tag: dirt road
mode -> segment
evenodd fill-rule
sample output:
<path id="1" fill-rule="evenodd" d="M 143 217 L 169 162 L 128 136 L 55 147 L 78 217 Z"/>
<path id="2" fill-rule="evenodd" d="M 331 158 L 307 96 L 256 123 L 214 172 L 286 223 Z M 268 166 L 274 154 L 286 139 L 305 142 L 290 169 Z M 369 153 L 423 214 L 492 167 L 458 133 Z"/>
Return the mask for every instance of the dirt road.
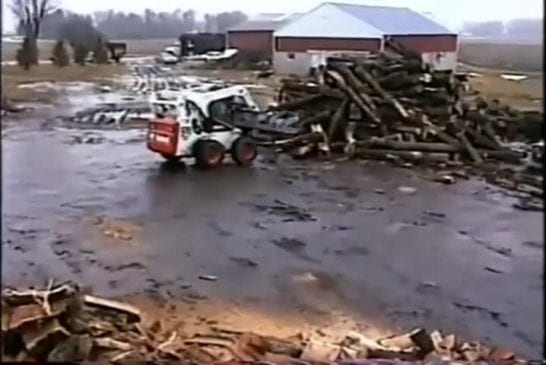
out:
<path id="1" fill-rule="evenodd" d="M 420 325 L 452 331 L 478 340 L 511 346 L 522 355 L 535 358 L 541 356 L 542 322 L 542 214 L 514 211 L 511 199 L 482 182 L 470 180 L 447 186 L 423 180 L 421 173 L 372 162 L 295 162 L 286 157 L 264 156 L 254 168 L 246 169 L 229 165 L 217 171 L 195 171 L 191 168 L 168 168 L 144 147 L 144 131 L 95 131 L 61 128 L 55 123 L 43 123 L 63 107 L 37 110 L 15 121 L 4 120 L 2 161 L 3 173 L 3 282 L 7 285 L 45 284 L 49 279 L 77 281 L 104 295 L 120 296 L 144 293 L 172 301 L 192 300 L 189 309 L 198 312 L 208 303 L 221 302 L 224 308 L 251 308 L 257 312 L 287 316 L 311 323 L 340 312 L 358 322 L 408 327 Z M 414 195 L 401 191 L 403 186 L 416 188 Z"/>

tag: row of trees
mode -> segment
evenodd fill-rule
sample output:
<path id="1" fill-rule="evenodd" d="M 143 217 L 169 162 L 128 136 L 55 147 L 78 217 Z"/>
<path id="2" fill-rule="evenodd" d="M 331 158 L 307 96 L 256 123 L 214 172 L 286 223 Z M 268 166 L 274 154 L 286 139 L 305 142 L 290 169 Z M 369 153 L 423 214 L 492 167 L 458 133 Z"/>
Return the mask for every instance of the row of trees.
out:
<path id="1" fill-rule="evenodd" d="M 18 51 L 16 57 L 19 65 L 27 69 L 34 65 L 38 64 L 39 54 L 37 39 L 45 34 L 58 39 L 51 58 L 54 63 L 59 66 L 66 66 L 69 62 L 68 52 L 65 47 L 65 40 L 72 47 L 74 55 L 74 61 L 79 64 L 84 65 L 89 53 L 93 52 L 94 61 L 98 63 L 108 63 L 108 55 L 105 38 L 100 31 L 96 29 L 91 18 L 76 14 L 66 13 L 56 7 L 54 0 L 12 0 L 10 8 L 19 21 L 18 33 L 24 37 L 21 47 Z"/>
<path id="2" fill-rule="evenodd" d="M 110 38 L 120 39 L 169 38 L 177 38 L 181 33 L 198 31 L 211 32 L 225 32 L 228 28 L 237 24 L 245 20 L 247 15 L 239 11 L 229 12 L 224 12 L 216 14 L 205 14 L 203 19 L 197 19 L 195 11 L 191 10 L 182 11 L 178 9 L 172 12 L 155 12 L 147 8 L 143 14 L 129 13 L 109 11 L 105 12 L 98 12 L 94 14 L 97 28 Z"/>
<path id="3" fill-rule="evenodd" d="M 205 14 L 203 19 L 197 19 L 195 11 L 191 10 L 176 10 L 172 12 L 155 12 L 147 8 L 143 14 L 116 12 L 112 10 L 96 12 L 93 16 L 76 14 L 52 7 L 50 0 L 45 0 L 48 6 L 40 25 L 38 32 L 41 38 L 54 39 L 63 38 L 70 42 L 100 34 L 112 39 L 178 38 L 181 33 L 198 31 L 213 32 L 224 32 L 229 28 L 245 20 L 247 15 L 239 11 L 214 14 Z M 19 21 L 17 32 L 20 35 L 26 35 L 26 25 L 24 13 L 15 13 Z M 16 0 L 13 2 L 20 2 L 24 0 Z M 15 6 L 18 10 L 21 6 Z"/>
<path id="4" fill-rule="evenodd" d="M 51 39 L 64 39 L 70 43 L 74 43 L 82 40 L 99 37 L 101 34 L 97 28 L 95 27 L 93 18 L 88 15 L 83 15 L 67 12 L 61 9 L 54 9 L 43 18 L 40 28 L 40 38 Z M 17 32 L 20 35 L 24 35 L 23 30 L 23 26 L 20 20 Z"/>
<path id="5" fill-rule="evenodd" d="M 109 58 L 105 43 L 97 41 L 94 48 L 90 49 L 86 46 L 82 44 L 78 44 L 72 45 L 74 62 L 82 66 L 84 66 L 88 59 L 89 54 L 92 50 L 92 61 L 97 64 L 107 64 Z M 70 65 L 70 58 L 66 47 L 63 41 L 59 39 L 56 43 L 53 49 L 51 59 L 54 65 L 60 67 L 64 67 Z"/>
<path id="6" fill-rule="evenodd" d="M 106 39 L 177 38 L 181 33 L 198 31 L 213 32 L 225 32 L 228 28 L 246 20 L 246 15 L 240 11 L 205 14 L 203 21 L 198 21 L 193 10 L 156 13 L 148 8 L 143 14 L 108 11 L 104 12 L 96 12 L 93 16 L 76 14 L 62 10 L 56 4 L 55 0 L 11 0 L 10 7 L 18 22 L 17 33 L 24 38 L 21 48 L 17 53 L 17 62 L 26 69 L 38 63 L 39 53 L 37 41 L 39 37 L 58 40 L 51 59 L 59 66 L 64 66 L 68 64 L 69 60 L 65 45 L 65 41 L 73 48 L 75 61 L 83 65 L 88 54 L 92 50 L 96 62 L 100 63 L 107 62 Z"/>
<path id="7" fill-rule="evenodd" d="M 100 39 L 95 42 L 93 49 L 82 43 L 70 44 L 72 49 L 74 63 L 84 66 L 88 60 L 89 55 L 91 54 L 93 63 L 98 64 L 105 64 L 109 62 L 109 56 L 106 44 Z M 28 70 L 33 66 L 32 59 L 38 54 L 38 50 L 36 46 L 29 38 L 25 38 L 21 47 L 18 51 L 16 56 L 18 64 Z M 61 67 L 67 67 L 70 63 L 70 57 L 66 46 L 64 40 L 58 40 L 53 48 L 51 57 L 50 58 L 54 65 Z"/>
<path id="8" fill-rule="evenodd" d="M 491 21 L 471 23 L 465 23 L 462 30 L 463 32 L 473 36 L 482 37 L 491 37 L 514 38 L 541 39 L 543 34 L 543 25 L 541 19 L 515 19 L 505 23 L 498 21 Z"/>

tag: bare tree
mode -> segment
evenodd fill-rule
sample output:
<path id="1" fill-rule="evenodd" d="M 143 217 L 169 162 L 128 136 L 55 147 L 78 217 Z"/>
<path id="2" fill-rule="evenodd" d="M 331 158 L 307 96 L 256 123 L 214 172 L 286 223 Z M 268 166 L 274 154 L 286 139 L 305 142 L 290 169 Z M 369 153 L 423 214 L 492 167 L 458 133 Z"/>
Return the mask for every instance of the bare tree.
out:
<path id="1" fill-rule="evenodd" d="M 21 51 L 21 55 L 24 60 L 25 68 L 29 68 L 31 64 L 38 64 L 38 57 L 37 40 L 40 34 L 40 30 L 42 22 L 46 16 L 48 16 L 56 10 L 56 6 L 54 0 L 12 0 L 10 6 L 12 12 L 19 22 L 20 26 L 24 31 L 24 41 Z"/>
<path id="2" fill-rule="evenodd" d="M 13 13 L 25 30 L 25 36 L 36 40 L 39 37 L 41 24 L 44 18 L 54 12 L 57 8 L 54 0 L 12 0 L 10 8 Z"/>

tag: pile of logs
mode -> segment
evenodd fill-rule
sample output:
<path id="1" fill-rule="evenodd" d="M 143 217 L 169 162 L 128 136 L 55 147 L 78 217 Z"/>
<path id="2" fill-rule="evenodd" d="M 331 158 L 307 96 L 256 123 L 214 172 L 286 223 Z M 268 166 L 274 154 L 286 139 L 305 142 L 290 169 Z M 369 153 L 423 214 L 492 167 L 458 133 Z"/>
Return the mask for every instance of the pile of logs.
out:
<path id="1" fill-rule="evenodd" d="M 495 101 L 489 104 L 479 97 L 469 97 L 465 75 L 437 72 L 431 72 L 419 58 L 398 49 L 396 53 L 391 51 L 365 58 L 329 59 L 326 67 L 318 71 L 315 80 L 283 79 L 275 110 L 299 111 L 301 121 L 301 135 L 287 140 L 268 142 L 286 150 L 303 146 L 314 146 L 328 154 L 342 151 L 349 155 L 370 158 L 397 158 L 414 161 L 468 161 L 479 163 L 489 159 L 515 161 L 523 157 L 521 153 L 510 149 L 507 142 L 516 139 L 521 133 L 521 126 L 527 122 L 534 126 L 541 126 L 541 115 L 527 115 Z"/>
<path id="2" fill-rule="evenodd" d="M 68 284 L 55 286 L 51 283 L 47 290 L 19 290 L 5 289 L 2 293 L 2 361 L 75 361 L 112 359 L 119 355 L 133 350 L 136 343 L 141 343 L 142 333 L 138 326 L 140 319 L 140 313 L 138 309 L 130 305 L 93 296 L 80 291 L 76 286 Z"/>
<path id="3" fill-rule="evenodd" d="M 148 361 L 152 362 L 171 361 L 179 363 L 278 363 L 303 364 L 343 362 L 374 364 L 399 363 L 395 360 L 404 360 L 406 364 L 430 363 L 450 363 L 456 360 L 468 362 L 484 361 L 492 363 L 514 364 L 519 363 L 514 352 L 504 347 L 489 348 L 477 342 L 465 342 L 453 335 L 444 335 L 438 331 L 429 332 L 424 329 L 417 329 L 409 333 L 377 339 L 371 339 L 359 333 L 337 334 L 327 339 L 324 334 L 308 334 L 284 339 L 212 326 L 192 335 L 179 325 L 172 331 L 166 331 L 162 324 L 168 322 L 167 318 L 153 320 L 151 324 L 146 324 L 139 309 L 128 304 L 87 294 L 74 285 L 66 284 L 55 286 L 51 283 L 46 290 L 19 290 L 5 289 L 2 293 L 2 326 L 1 335 L 2 361 L 79 362 L 84 361 L 111 362 Z"/>

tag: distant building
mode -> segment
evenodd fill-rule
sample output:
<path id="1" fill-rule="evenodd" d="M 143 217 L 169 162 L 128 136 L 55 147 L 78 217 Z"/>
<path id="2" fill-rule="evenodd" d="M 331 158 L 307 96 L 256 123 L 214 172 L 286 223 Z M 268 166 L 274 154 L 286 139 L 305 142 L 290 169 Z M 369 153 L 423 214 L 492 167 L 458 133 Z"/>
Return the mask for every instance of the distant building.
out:
<path id="1" fill-rule="evenodd" d="M 425 61 L 431 63 L 439 70 L 451 70 L 456 66 L 458 42 L 457 33 L 453 32 L 429 18 L 407 8 L 389 7 L 334 3 L 325 3 L 308 12 L 276 28 L 274 32 L 273 59 L 274 68 L 278 73 L 304 74 L 322 58 L 329 54 L 333 55 L 341 53 L 374 53 L 382 50 L 387 39 L 393 39 L 410 50 L 420 53 Z"/>
<path id="2" fill-rule="evenodd" d="M 273 32 L 293 19 L 300 14 L 264 13 L 251 18 L 240 24 L 227 30 L 227 48 L 238 48 L 240 56 L 263 60 L 271 60 L 273 53 Z"/>

